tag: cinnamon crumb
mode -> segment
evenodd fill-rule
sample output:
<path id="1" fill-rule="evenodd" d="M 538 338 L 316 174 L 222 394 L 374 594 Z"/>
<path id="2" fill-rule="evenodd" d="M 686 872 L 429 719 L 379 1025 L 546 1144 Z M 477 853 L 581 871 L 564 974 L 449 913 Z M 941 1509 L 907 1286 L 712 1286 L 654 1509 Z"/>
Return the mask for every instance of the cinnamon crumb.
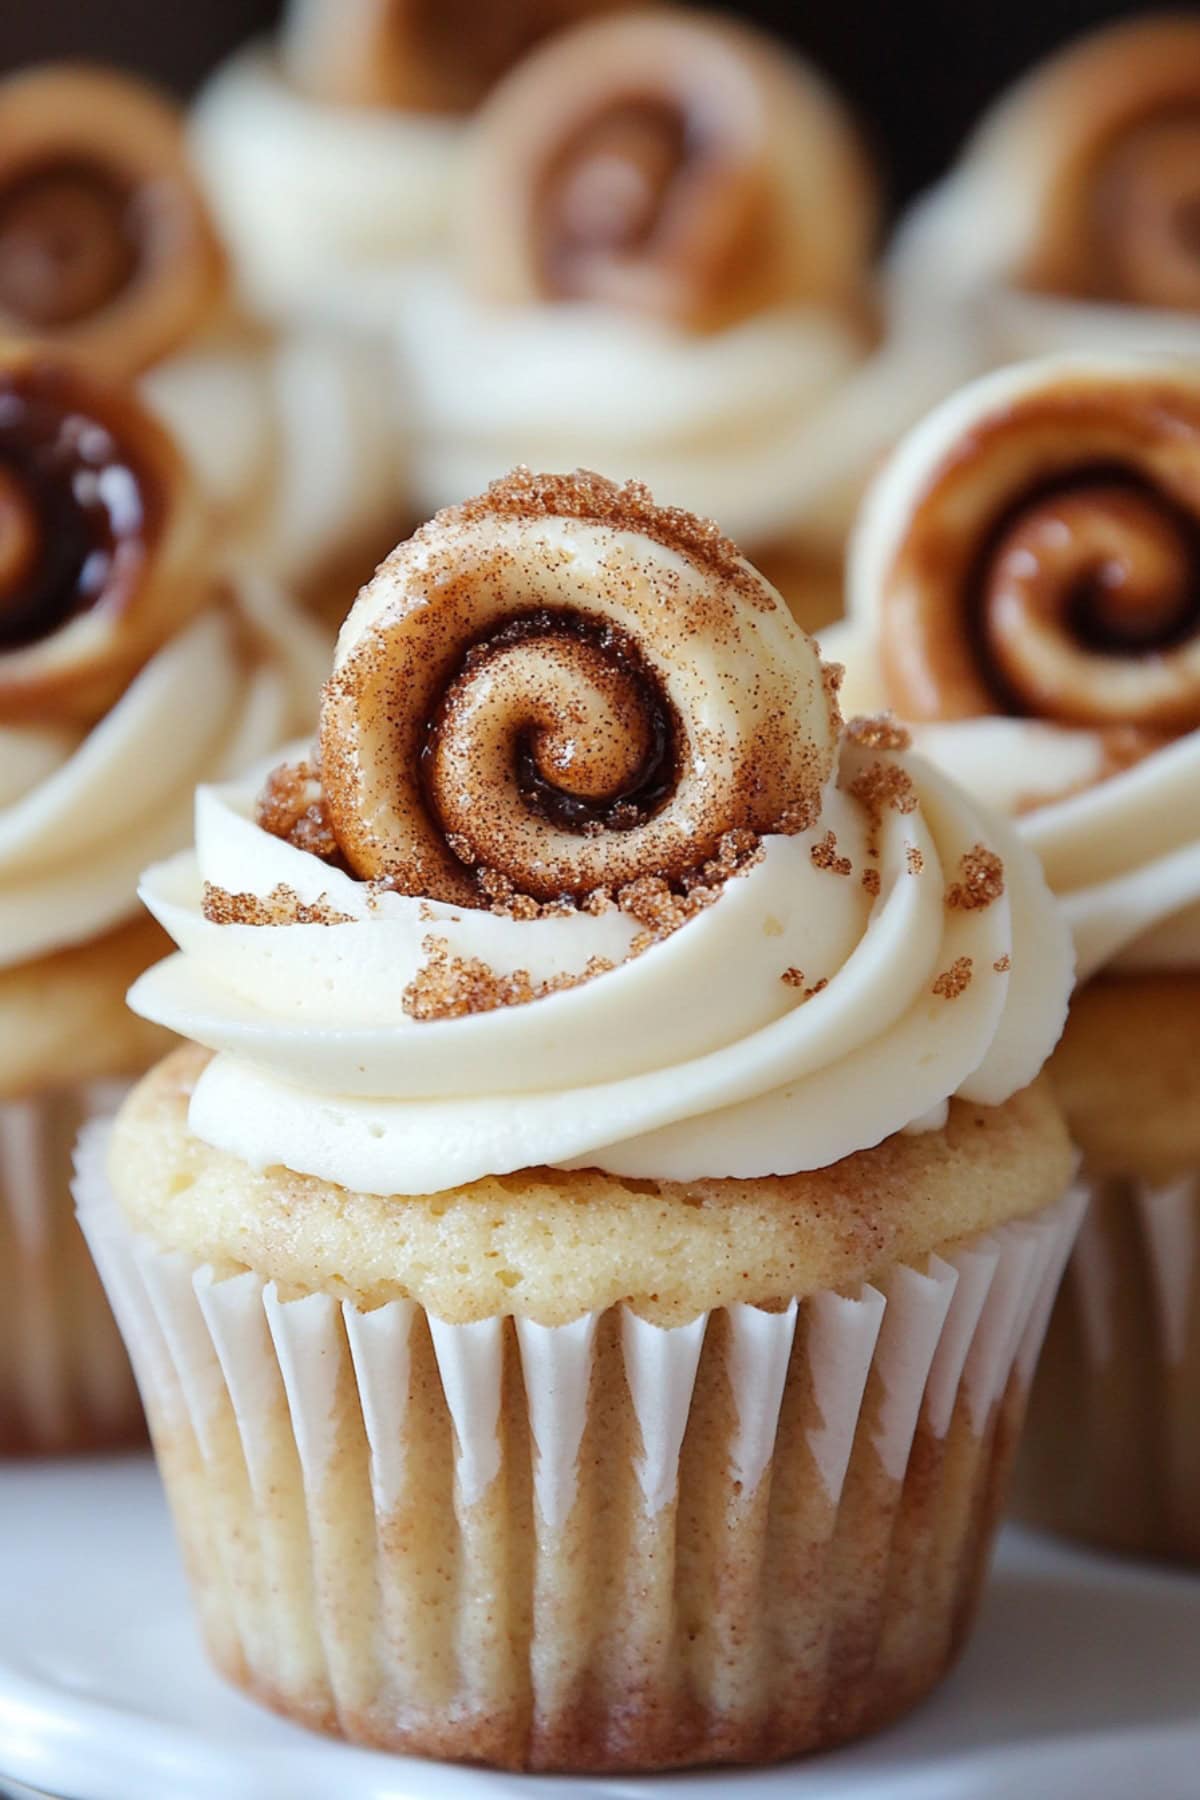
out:
<path id="1" fill-rule="evenodd" d="M 787 985 L 797 988 L 803 988 L 805 981 L 804 971 L 794 966 L 790 966 L 782 972 L 780 979 Z"/>
<path id="2" fill-rule="evenodd" d="M 812 998 L 824 991 L 828 984 L 828 978 L 821 978 L 804 990 L 803 998 L 807 1000 Z"/>
<path id="3" fill-rule="evenodd" d="M 781 979 L 784 983 L 799 990 L 801 1002 L 807 1001 L 824 990 L 828 985 L 828 978 L 822 978 L 810 985 L 805 986 L 806 978 L 803 971 L 793 966 L 783 971 Z"/>
<path id="4" fill-rule="evenodd" d="M 270 773 L 256 803 L 256 821 L 266 832 L 328 862 L 340 862 L 340 851 L 321 789 L 319 774 L 314 764 L 304 761 L 294 764 L 282 764 Z"/>
<path id="5" fill-rule="evenodd" d="M 561 974 L 536 983 L 525 969 L 502 976 L 479 958 L 453 956 L 447 939 L 429 935 L 422 944 L 428 961 L 403 991 L 402 1003 L 405 1014 L 416 1021 L 427 1022 L 457 1018 L 506 1007 L 522 1005 L 581 985 L 616 966 L 608 958 L 592 957 L 581 972 Z"/>
<path id="6" fill-rule="evenodd" d="M 852 865 L 851 860 L 838 854 L 836 834 L 831 830 L 827 830 L 822 839 L 811 847 L 810 856 L 815 867 L 844 877 L 852 874 Z"/>
<path id="7" fill-rule="evenodd" d="M 912 741 L 910 733 L 888 712 L 876 715 L 860 715 L 848 721 L 845 727 L 845 738 L 858 748 L 893 752 L 910 750 Z"/>
<path id="8" fill-rule="evenodd" d="M 881 876 L 879 870 L 874 868 L 869 868 L 862 870 L 861 883 L 864 889 L 873 897 L 878 897 L 881 891 Z"/>
<path id="9" fill-rule="evenodd" d="M 214 884 L 205 882 L 202 907 L 204 917 L 210 922 L 221 925 L 238 924 L 255 926 L 309 924 L 328 926 L 353 922 L 351 916 L 333 908 L 323 895 L 313 902 L 305 902 L 288 886 L 279 883 L 266 898 L 247 892 L 232 893 Z"/>
<path id="10" fill-rule="evenodd" d="M 959 956 L 949 968 L 938 975 L 933 984 L 932 991 L 935 996 L 948 1000 L 952 1000 L 960 996 L 970 984 L 973 972 L 973 962 L 969 956 Z"/>
<path id="11" fill-rule="evenodd" d="M 853 778 L 849 785 L 849 791 L 864 807 L 872 821 L 878 825 L 886 808 L 906 815 L 917 809 L 918 799 L 912 780 L 905 769 L 898 764 L 878 761 L 870 764 Z"/>
<path id="12" fill-rule="evenodd" d="M 915 876 L 920 875 L 923 871 L 925 866 L 923 853 L 918 846 L 910 844 L 906 849 L 906 863 L 909 874 Z"/>
<path id="13" fill-rule="evenodd" d="M 949 907 L 961 910 L 983 910 L 1004 894 L 1004 870 L 1002 860 L 984 844 L 977 843 L 961 857 L 959 865 L 959 879 L 946 890 L 946 903 Z"/>
<path id="14" fill-rule="evenodd" d="M 1006 973 L 1010 971 L 1012 965 L 1011 956 L 1006 952 L 993 963 L 993 968 L 996 973 Z"/>

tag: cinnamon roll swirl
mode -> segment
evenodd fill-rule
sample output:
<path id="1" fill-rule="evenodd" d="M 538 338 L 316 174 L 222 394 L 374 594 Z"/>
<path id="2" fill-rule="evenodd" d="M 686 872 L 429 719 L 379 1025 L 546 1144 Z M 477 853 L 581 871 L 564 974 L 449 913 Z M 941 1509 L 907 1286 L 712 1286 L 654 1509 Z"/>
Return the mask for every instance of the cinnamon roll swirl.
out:
<path id="1" fill-rule="evenodd" d="M 321 761 L 326 802 L 340 851 L 356 876 L 386 879 L 398 892 L 484 906 L 497 887 L 542 902 L 612 891 L 648 876 L 679 883 L 718 854 L 729 833 L 805 829 L 814 817 L 835 755 L 836 712 L 815 656 L 776 604 L 773 592 L 718 532 L 677 511 L 658 507 L 633 483 L 621 489 L 597 476 L 541 477 L 520 470 L 476 502 L 443 513 L 383 565 L 346 621 L 321 712 Z M 796 730 L 798 679 L 810 689 L 807 730 Z"/>
<path id="2" fill-rule="evenodd" d="M 189 169 L 178 111 L 141 82 L 102 70 L 61 65 L 16 75 L 0 83 L 0 331 L 12 336 L 47 340 L 76 352 L 102 373 L 129 375 L 148 367 L 192 336 L 214 309 L 223 292 L 224 264 L 200 191 Z"/>
<path id="3" fill-rule="evenodd" d="M 211 591 L 199 572 L 204 517 L 181 460 L 169 436 L 125 391 L 98 382 L 72 362 L 11 345 L 0 349 L 0 712 L 7 721 L 20 716 L 85 721 L 102 714 L 151 654 L 196 611 Z"/>
<path id="4" fill-rule="evenodd" d="M 508 302 L 590 300 L 702 328 L 724 325 L 773 304 L 789 302 L 843 306 L 860 302 L 875 222 L 874 186 L 856 135 L 841 108 L 815 75 L 756 34 L 728 23 L 664 10 L 595 21 L 559 38 L 521 63 L 480 111 L 468 160 L 460 233 L 469 281 L 487 298 Z"/>

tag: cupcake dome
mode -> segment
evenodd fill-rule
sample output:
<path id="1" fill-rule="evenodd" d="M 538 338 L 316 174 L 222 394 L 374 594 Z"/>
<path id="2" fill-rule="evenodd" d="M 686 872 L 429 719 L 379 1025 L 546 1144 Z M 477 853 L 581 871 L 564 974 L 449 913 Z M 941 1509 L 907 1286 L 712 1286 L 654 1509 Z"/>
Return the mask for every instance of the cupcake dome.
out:
<path id="1" fill-rule="evenodd" d="M 1070 979 L 1066 934 L 1021 841 L 919 760 L 886 718 L 840 728 L 836 681 L 779 597 L 715 527 L 597 477 L 516 474 L 425 527 L 381 567 L 343 626 L 317 739 L 268 780 L 201 791 L 195 851 L 148 872 L 143 893 L 181 948 L 133 990 L 134 1007 L 191 1037 L 82 1148 L 78 1204 L 137 1364 L 211 1655 L 230 1678 L 284 1712 L 362 1742 L 517 1767 L 627 1769 L 780 1757 L 860 1734 L 910 1705 L 936 1681 L 966 1633 L 1042 1330 L 1078 1215 L 1063 1124 L 1038 1072 L 1061 1027 Z"/>

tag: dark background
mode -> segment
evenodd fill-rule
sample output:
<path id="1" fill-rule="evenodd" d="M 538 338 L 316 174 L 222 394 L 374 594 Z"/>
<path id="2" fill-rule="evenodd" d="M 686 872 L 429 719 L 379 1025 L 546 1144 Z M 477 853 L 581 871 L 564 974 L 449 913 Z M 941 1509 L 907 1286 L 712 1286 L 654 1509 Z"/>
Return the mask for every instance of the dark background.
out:
<path id="1" fill-rule="evenodd" d="M 990 97 L 1049 48 L 1103 20 L 1160 10 L 1117 0 L 897 0 L 745 0 L 729 9 L 773 27 L 814 59 L 854 104 L 887 169 L 893 203 L 928 182 L 945 166 L 972 120 Z M 106 58 L 158 77 L 183 94 L 195 86 L 220 57 L 251 32 L 268 28 L 280 9 L 279 0 L 0 0 L 0 58 L 7 69 L 31 60 L 70 55 Z"/>

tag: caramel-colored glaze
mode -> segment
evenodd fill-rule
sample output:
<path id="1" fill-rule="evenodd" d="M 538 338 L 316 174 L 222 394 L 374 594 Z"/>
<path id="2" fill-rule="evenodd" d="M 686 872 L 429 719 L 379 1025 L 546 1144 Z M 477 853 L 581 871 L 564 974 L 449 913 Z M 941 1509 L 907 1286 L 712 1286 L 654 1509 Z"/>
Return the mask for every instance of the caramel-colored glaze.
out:
<path id="1" fill-rule="evenodd" d="M 300 89 L 322 102 L 338 105 L 452 113 L 470 111 L 490 87 L 543 37 L 583 17 L 629 4 L 627 0 L 456 0 L 294 0 L 289 8 L 281 52 L 288 74 Z"/>
<path id="2" fill-rule="evenodd" d="M 1140 734 L 1145 751 L 1200 724 L 1200 387 L 1186 375 L 1110 383 L 1084 373 L 1065 376 L 971 421 L 916 498 L 881 594 L 880 653 L 889 704 L 916 720 L 955 719 L 990 713 L 1024 714 L 1117 734 L 1127 763 L 1130 731 Z"/>
<path id="3" fill-rule="evenodd" d="M 574 299 L 617 305 L 696 329 L 718 328 L 772 305 L 795 301 L 855 308 L 862 298 L 875 225 L 875 187 L 854 129 L 834 98 L 805 67 L 750 29 L 726 21 L 664 9 L 589 22 L 559 36 L 513 71 L 480 112 L 470 148 L 460 224 L 462 253 L 469 280 L 488 299 L 520 303 Z"/>
<path id="4" fill-rule="evenodd" d="M 203 199 L 188 164 L 181 117 L 174 104 L 130 76 L 65 64 L 17 74 L 0 83 L 0 331 L 9 336 L 42 339 L 77 353 L 102 374 L 137 374 L 188 339 L 217 308 L 225 292 L 225 264 Z"/>
<path id="5" fill-rule="evenodd" d="M 73 362 L 48 351 L 0 342 L 0 718 L 87 723 L 101 715 L 153 652 L 212 595 L 202 556 L 204 517 L 188 473 L 169 436 L 126 390 L 96 380 Z"/>

